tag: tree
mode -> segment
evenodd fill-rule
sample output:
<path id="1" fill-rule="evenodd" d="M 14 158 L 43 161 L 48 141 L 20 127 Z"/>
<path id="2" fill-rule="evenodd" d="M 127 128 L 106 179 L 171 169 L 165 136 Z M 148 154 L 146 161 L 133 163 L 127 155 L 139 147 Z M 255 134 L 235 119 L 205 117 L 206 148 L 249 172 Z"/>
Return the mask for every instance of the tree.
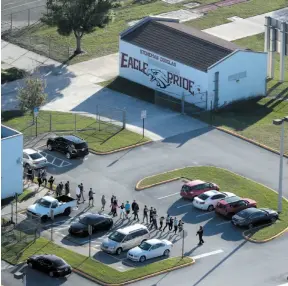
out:
<path id="1" fill-rule="evenodd" d="M 76 47 L 75 54 L 82 53 L 81 46 L 81 40 L 84 34 L 92 33 L 96 27 L 102 28 L 113 19 L 113 14 L 111 9 L 113 8 L 113 0 L 47 0 L 47 13 L 42 17 L 41 21 L 50 26 L 56 26 L 58 34 L 65 36 L 70 36 L 73 32 L 76 39 Z"/>
<path id="2" fill-rule="evenodd" d="M 22 111 L 29 111 L 33 116 L 33 123 L 34 121 L 34 108 L 42 106 L 45 102 L 47 97 L 47 95 L 44 91 L 45 87 L 45 83 L 42 79 L 30 76 L 30 77 L 26 78 L 24 86 L 19 88 L 18 90 L 18 94 L 19 106 Z"/>

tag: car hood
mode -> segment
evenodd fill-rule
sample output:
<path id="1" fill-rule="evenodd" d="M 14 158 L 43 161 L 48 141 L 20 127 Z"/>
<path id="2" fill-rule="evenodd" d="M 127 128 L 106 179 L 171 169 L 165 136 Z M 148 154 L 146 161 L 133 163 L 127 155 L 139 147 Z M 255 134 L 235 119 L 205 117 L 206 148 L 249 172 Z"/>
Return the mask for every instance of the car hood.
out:
<path id="1" fill-rule="evenodd" d="M 118 245 L 119 243 L 108 238 L 105 238 L 102 243 L 103 246 L 114 247 Z"/>
<path id="2" fill-rule="evenodd" d="M 72 231 L 87 230 L 88 230 L 88 226 L 82 223 L 78 222 L 71 224 L 70 228 Z"/>
<path id="3" fill-rule="evenodd" d="M 49 208 L 44 207 L 36 203 L 37 204 L 34 204 L 28 207 L 27 210 L 33 212 L 37 214 L 43 214 L 47 213 L 48 216 L 49 214 Z"/>
<path id="4" fill-rule="evenodd" d="M 147 252 L 148 251 L 143 250 L 137 246 L 138 247 L 132 248 L 134 249 L 129 250 L 129 254 L 133 255 L 134 256 L 138 256 Z"/>

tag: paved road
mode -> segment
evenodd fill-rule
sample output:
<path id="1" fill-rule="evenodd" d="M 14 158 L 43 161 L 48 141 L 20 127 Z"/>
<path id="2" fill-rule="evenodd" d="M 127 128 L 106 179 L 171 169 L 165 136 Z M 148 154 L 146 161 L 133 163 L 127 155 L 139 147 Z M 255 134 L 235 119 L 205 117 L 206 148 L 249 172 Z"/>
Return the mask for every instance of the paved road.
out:
<path id="1" fill-rule="evenodd" d="M 14 267 L 3 269 L 8 264 L 2 262 L 1 280 L 2 286 L 21 286 L 25 285 L 30 286 L 40 286 L 38 285 L 47 286 L 56 286 L 60 285 L 79 286 L 79 285 L 92 286 L 92 285 L 96 286 L 99 285 L 95 283 L 83 278 L 77 274 L 73 273 L 66 278 L 52 278 L 47 275 L 32 269 L 26 268 L 26 284 L 22 282 L 22 279 L 16 279 L 12 276 L 16 268 Z"/>

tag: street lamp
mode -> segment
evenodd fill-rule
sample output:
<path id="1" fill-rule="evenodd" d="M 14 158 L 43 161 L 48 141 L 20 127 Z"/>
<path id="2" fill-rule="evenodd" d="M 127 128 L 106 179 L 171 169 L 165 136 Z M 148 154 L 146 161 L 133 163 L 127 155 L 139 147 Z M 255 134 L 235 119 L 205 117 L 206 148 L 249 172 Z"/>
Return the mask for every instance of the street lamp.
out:
<path id="1" fill-rule="evenodd" d="M 280 160 L 279 177 L 278 196 L 278 212 L 281 213 L 282 211 L 282 190 L 283 172 L 283 164 L 284 146 L 284 123 L 285 121 L 288 122 L 288 116 L 285 117 L 281 119 L 274 119 L 273 122 L 274 125 L 281 126 L 281 130 L 280 149 Z"/>

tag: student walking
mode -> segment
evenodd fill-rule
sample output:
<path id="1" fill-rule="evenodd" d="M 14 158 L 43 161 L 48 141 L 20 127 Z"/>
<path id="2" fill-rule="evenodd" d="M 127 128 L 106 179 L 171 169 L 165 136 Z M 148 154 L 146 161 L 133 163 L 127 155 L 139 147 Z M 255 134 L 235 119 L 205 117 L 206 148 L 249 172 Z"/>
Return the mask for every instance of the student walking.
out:
<path id="1" fill-rule="evenodd" d="M 146 217 L 146 224 L 148 224 L 148 211 L 149 211 L 147 206 L 145 205 L 144 209 L 143 210 L 143 222 L 142 222 L 143 224 Z"/>
<path id="2" fill-rule="evenodd" d="M 169 231 L 171 231 L 173 227 L 173 219 L 174 218 L 170 217 L 169 224 Z"/>
<path id="3" fill-rule="evenodd" d="M 123 202 L 120 207 L 120 219 L 124 219 L 125 217 L 125 206 Z"/>
<path id="4" fill-rule="evenodd" d="M 51 176 L 48 181 L 50 189 L 53 190 L 53 186 L 55 179 L 53 176 Z"/>
<path id="5" fill-rule="evenodd" d="M 96 194 L 92 191 L 92 189 L 91 187 L 88 194 L 89 198 L 89 207 L 90 205 L 90 201 L 92 201 L 92 206 L 94 206 L 94 196 L 92 195 Z"/>
<path id="6" fill-rule="evenodd" d="M 174 223 L 173 221 L 174 225 L 174 232 L 176 235 L 178 228 L 178 221 L 176 217 L 174 219 Z"/>
<path id="7" fill-rule="evenodd" d="M 158 228 L 157 221 L 157 213 L 153 212 L 152 223 L 150 230 L 151 229 L 153 228 L 153 225 L 157 231 Z"/>
<path id="8" fill-rule="evenodd" d="M 61 183 L 59 183 L 56 188 L 56 196 L 61 196 L 62 192 L 62 188 Z"/>
<path id="9" fill-rule="evenodd" d="M 197 245 L 202 245 L 204 243 L 203 236 L 204 231 L 202 226 L 201 225 L 198 231 L 197 230 L 196 237 L 198 234 L 199 240 L 199 244 Z"/>
<path id="10" fill-rule="evenodd" d="M 132 212 L 133 214 L 135 209 L 136 203 L 136 202 L 134 199 L 133 202 L 131 206 Z"/>
<path id="11" fill-rule="evenodd" d="M 84 195 L 84 187 L 82 182 L 79 187 L 80 189 L 80 193 L 83 200 L 83 204 L 85 202 Z"/>
<path id="12" fill-rule="evenodd" d="M 118 200 L 117 202 L 116 196 L 113 202 L 112 207 L 113 211 L 112 212 L 114 217 L 117 216 L 118 216 L 117 211 L 118 206 L 119 208 L 118 204 Z"/>
<path id="13" fill-rule="evenodd" d="M 42 180 L 42 184 L 43 182 L 45 187 L 47 186 L 47 173 L 45 169 L 41 169 L 40 172 L 40 176 Z"/>
<path id="14" fill-rule="evenodd" d="M 153 215 L 154 210 L 152 206 L 149 212 L 149 222 L 152 223 Z"/>
<path id="15" fill-rule="evenodd" d="M 76 189 L 77 204 L 81 203 L 80 202 L 81 194 L 80 188 L 80 185 L 78 185 Z"/>
<path id="16" fill-rule="evenodd" d="M 29 166 L 27 170 L 27 177 L 28 181 L 31 180 L 29 181 L 33 182 L 33 171 L 31 167 Z"/>
<path id="17" fill-rule="evenodd" d="M 133 210 L 134 217 L 133 221 L 134 220 L 138 219 L 136 220 L 139 221 L 139 217 L 138 214 L 139 210 L 139 206 L 137 202 L 135 200 L 134 203 L 135 201 L 134 208 L 134 212 Z"/>
<path id="18" fill-rule="evenodd" d="M 70 193 L 70 184 L 68 180 L 65 184 L 64 189 L 65 187 L 65 194 L 67 197 Z"/>
<path id="19" fill-rule="evenodd" d="M 37 178 L 38 185 L 39 189 L 42 183 L 42 178 L 41 180 L 40 174 Z"/>
<path id="20" fill-rule="evenodd" d="M 159 221 L 160 225 L 159 231 L 160 230 L 162 230 L 163 224 L 165 217 L 163 216 L 161 216 Z"/>
<path id="21" fill-rule="evenodd" d="M 131 205 L 130 204 L 128 200 L 125 205 L 126 217 L 127 220 L 129 214 L 130 214 Z"/>
<path id="22" fill-rule="evenodd" d="M 101 206 L 101 211 L 104 211 L 106 203 L 106 200 L 105 195 L 102 195 L 101 202 L 102 208 Z"/>
<path id="23" fill-rule="evenodd" d="M 165 223 L 166 223 L 164 228 L 163 231 L 165 231 L 166 227 L 169 226 L 170 222 L 170 216 L 169 213 L 166 217 Z"/>
<path id="24" fill-rule="evenodd" d="M 183 229 L 184 222 L 180 219 L 178 225 L 178 232 L 180 233 Z"/>

